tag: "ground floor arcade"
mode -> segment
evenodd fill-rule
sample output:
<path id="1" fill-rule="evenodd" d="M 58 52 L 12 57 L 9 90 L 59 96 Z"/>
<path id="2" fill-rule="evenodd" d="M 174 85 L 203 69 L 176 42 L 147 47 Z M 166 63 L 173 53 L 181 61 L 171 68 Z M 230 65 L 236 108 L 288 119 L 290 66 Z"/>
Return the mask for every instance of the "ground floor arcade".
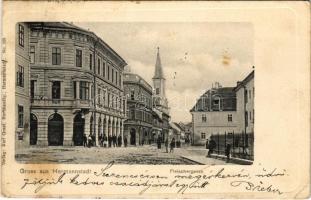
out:
<path id="1" fill-rule="evenodd" d="M 84 133 L 86 136 L 91 135 L 94 139 L 95 146 L 100 146 L 100 138 L 106 135 L 107 137 L 111 136 L 122 137 L 123 142 L 124 122 L 124 118 L 117 114 L 102 113 L 95 111 L 72 110 L 60 109 L 56 110 L 50 109 L 32 109 L 30 116 L 30 145 L 49 146 L 83 146 Z"/>

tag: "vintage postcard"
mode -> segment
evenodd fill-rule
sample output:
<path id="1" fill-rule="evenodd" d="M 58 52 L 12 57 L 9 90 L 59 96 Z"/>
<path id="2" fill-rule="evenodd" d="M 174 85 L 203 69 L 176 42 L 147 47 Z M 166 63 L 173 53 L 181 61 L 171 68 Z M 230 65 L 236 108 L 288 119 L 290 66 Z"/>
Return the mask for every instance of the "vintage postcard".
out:
<path id="1" fill-rule="evenodd" d="M 1 124 L 1 190 L 4 197 L 150 198 L 307 198 L 310 194 L 310 4 L 306 1 L 286 2 L 105 2 L 4 1 L 2 15 Z"/>

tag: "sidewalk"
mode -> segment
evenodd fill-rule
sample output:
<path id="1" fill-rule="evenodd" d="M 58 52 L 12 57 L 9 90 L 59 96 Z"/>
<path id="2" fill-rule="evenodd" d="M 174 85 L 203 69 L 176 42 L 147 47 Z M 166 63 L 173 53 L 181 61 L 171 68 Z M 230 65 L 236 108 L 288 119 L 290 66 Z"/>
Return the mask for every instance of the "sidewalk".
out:
<path id="1" fill-rule="evenodd" d="M 226 163 L 225 161 L 213 158 L 209 158 L 204 156 L 181 156 L 181 157 L 186 159 L 197 163 L 203 165 L 222 165 L 233 164 L 231 163 Z"/>

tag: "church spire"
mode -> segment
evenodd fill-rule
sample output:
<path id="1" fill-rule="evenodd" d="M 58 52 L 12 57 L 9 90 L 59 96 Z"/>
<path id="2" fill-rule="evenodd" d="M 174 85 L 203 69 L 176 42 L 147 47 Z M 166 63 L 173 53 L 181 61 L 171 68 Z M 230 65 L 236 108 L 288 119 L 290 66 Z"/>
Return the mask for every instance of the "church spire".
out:
<path id="1" fill-rule="evenodd" d="M 159 50 L 159 47 L 157 47 L 157 55 L 155 67 L 155 71 L 153 79 L 164 79 L 164 78 L 161 62 Z"/>

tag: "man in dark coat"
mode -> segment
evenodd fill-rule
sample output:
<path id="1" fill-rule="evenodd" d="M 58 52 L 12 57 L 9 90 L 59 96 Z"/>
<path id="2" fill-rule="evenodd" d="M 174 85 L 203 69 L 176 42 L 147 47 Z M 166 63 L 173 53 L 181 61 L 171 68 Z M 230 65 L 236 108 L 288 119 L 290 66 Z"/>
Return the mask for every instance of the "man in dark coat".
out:
<path id="1" fill-rule="evenodd" d="M 113 146 L 116 147 L 117 139 L 115 135 L 112 137 L 113 141 Z"/>
<path id="2" fill-rule="evenodd" d="M 213 152 L 214 148 L 216 148 L 216 143 L 212 138 L 209 142 L 208 149 L 209 147 L 209 149 L 207 157 L 210 157 Z"/>
<path id="3" fill-rule="evenodd" d="M 108 147 L 111 147 L 112 143 L 112 138 L 110 134 L 108 137 Z"/>
<path id="4" fill-rule="evenodd" d="M 158 149 L 161 149 L 161 137 L 158 137 L 157 142 Z"/>
<path id="5" fill-rule="evenodd" d="M 87 147 L 87 137 L 85 133 L 83 135 L 83 146 L 86 147 Z"/>
<path id="6" fill-rule="evenodd" d="M 118 147 L 121 147 L 122 143 L 122 138 L 120 134 L 118 137 Z"/>
<path id="7" fill-rule="evenodd" d="M 170 153 L 174 151 L 175 145 L 175 138 L 172 138 L 170 145 Z"/>
<path id="8" fill-rule="evenodd" d="M 229 162 L 230 158 L 231 144 L 227 144 L 226 147 L 225 152 L 227 159 L 227 161 L 225 162 Z"/>
<path id="9" fill-rule="evenodd" d="M 127 137 L 124 137 L 124 147 L 127 147 Z"/>

